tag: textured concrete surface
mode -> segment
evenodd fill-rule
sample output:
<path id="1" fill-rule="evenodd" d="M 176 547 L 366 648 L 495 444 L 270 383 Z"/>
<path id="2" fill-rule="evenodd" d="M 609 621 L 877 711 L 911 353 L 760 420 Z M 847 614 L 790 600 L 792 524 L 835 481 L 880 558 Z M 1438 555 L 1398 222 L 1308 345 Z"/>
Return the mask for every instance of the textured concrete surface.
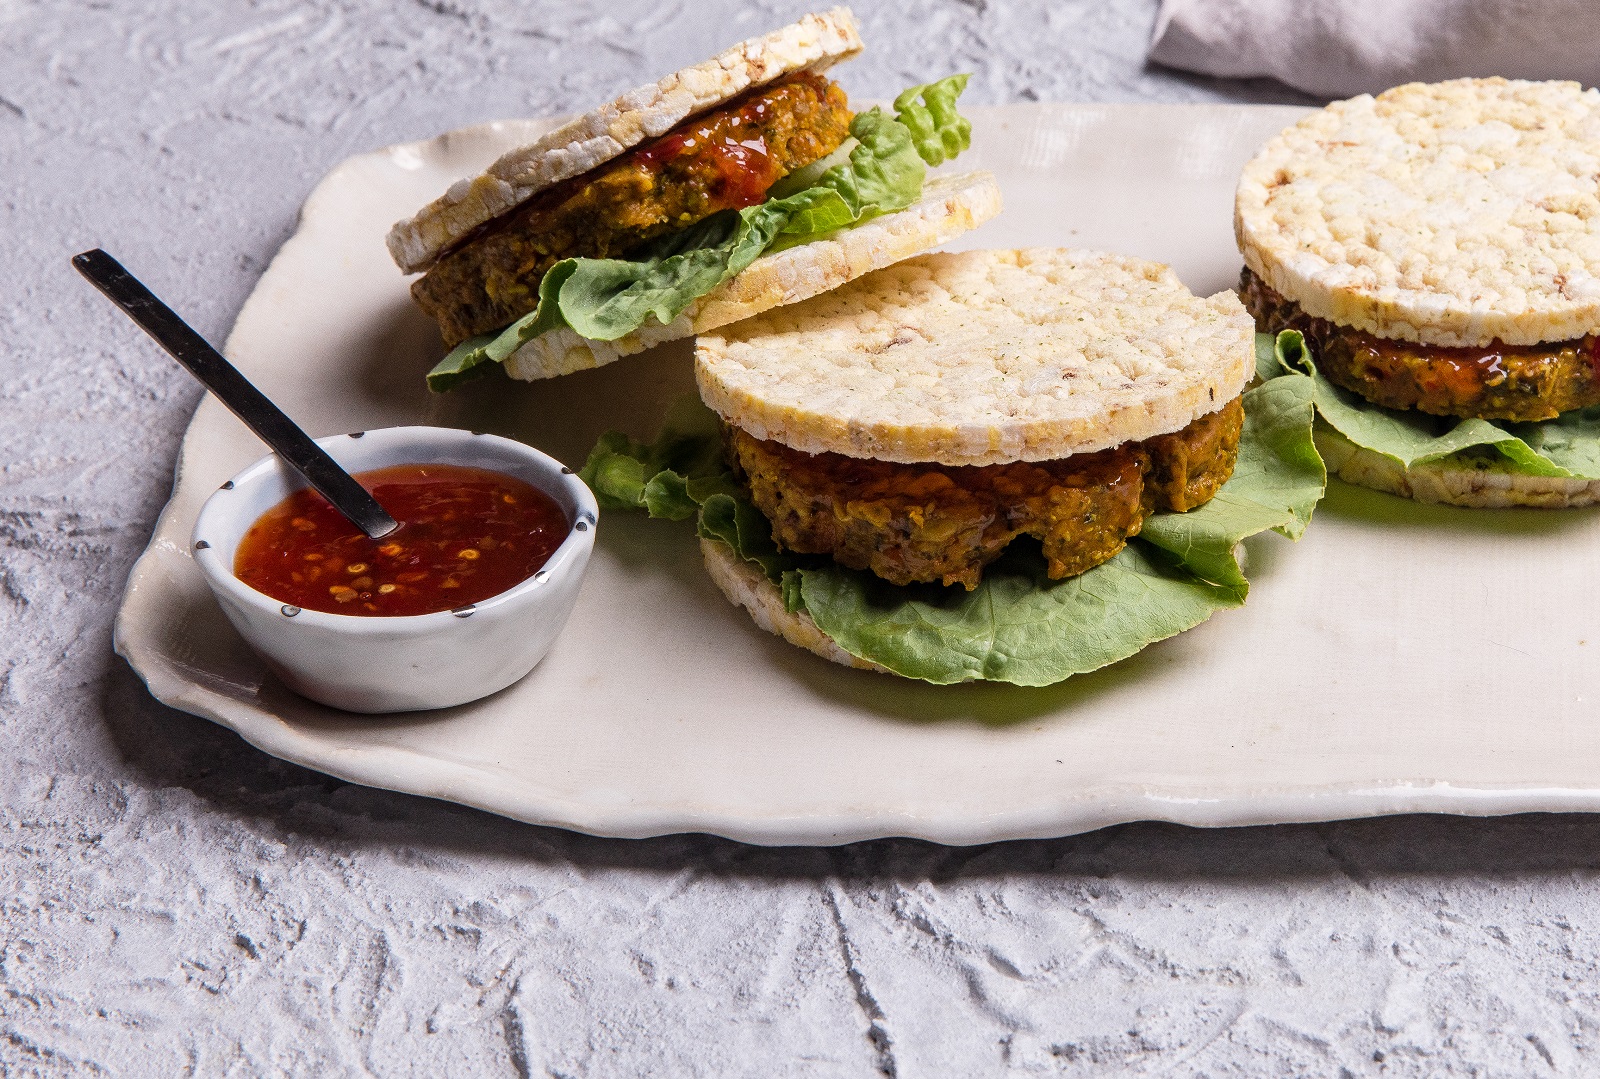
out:
<path id="1" fill-rule="evenodd" d="M 1210 832 L 1137 824 L 1065 840 L 961 850 L 890 841 L 834 850 L 761 850 L 699 836 L 620 843 L 531 828 L 441 803 L 352 787 L 269 759 L 218 728 L 156 705 L 110 649 L 110 622 L 123 580 L 160 508 L 196 389 L 67 269 L 69 253 L 103 243 L 219 340 L 316 178 L 348 154 L 491 117 L 572 110 L 802 10 L 797 3 L 629 2 L 583 5 L 444 0 L 413 3 L 0 0 L 0 354 L 4 360 L 0 692 L 0 1075 L 940 1076 L 1049 1074 L 1514 1076 L 1600 1072 L 1599 821 L 1579 816 L 1485 821 L 1425 818 Z M 861 8 L 875 57 L 844 70 L 852 92 L 877 95 L 954 67 L 975 70 L 974 100 L 1299 100 L 1273 87 L 1200 82 L 1142 69 L 1149 0 L 914 0 Z"/>

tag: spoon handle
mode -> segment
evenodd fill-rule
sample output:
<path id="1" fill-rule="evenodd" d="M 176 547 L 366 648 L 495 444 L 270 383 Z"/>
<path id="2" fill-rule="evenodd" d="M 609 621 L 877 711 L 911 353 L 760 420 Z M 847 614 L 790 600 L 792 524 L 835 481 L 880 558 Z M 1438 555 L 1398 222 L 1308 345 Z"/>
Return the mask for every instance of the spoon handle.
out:
<path id="1" fill-rule="evenodd" d="M 72 265 L 189 371 L 311 485 L 370 538 L 380 538 L 398 528 L 398 523 L 362 486 L 192 328 L 103 250 L 96 249 L 73 256 Z"/>

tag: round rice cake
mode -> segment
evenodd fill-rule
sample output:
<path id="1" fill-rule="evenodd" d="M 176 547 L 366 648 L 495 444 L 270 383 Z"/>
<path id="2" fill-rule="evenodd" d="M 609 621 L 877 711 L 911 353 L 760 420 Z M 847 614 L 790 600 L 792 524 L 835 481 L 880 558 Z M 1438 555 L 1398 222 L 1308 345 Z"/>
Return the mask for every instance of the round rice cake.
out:
<path id="1" fill-rule="evenodd" d="M 919 255 L 797 304 L 781 307 L 697 338 L 696 377 L 702 398 L 727 421 L 760 439 L 771 439 L 807 453 L 829 452 L 900 463 L 931 462 L 952 466 L 1052 460 L 1177 431 L 1239 396 L 1254 371 L 1254 322 L 1231 290 L 1205 299 L 1193 295 L 1167 266 L 1133 257 L 1089 251 L 1040 248 Z"/>
<path id="2" fill-rule="evenodd" d="M 663 134 L 683 120 L 744 92 L 805 68 L 819 72 L 863 50 L 855 18 L 848 8 L 841 7 L 822 13 L 807 14 L 793 24 L 733 46 L 717 56 L 629 92 L 556 128 L 528 145 L 508 152 L 477 177 L 461 180 L 410 219 L 394 225 L 386 241 L 394 261 L 406 274 L 426 270 L 446 248 L 489 220 L 502 215 L 540 191 L 610 161 L 643 141 Z"/>
<path id="3" fill-rule="evenodd" d="M 1487 78 L 1411 84 L 1330 104 L 1270 139 L 1242 171 L 1236 194 L 1234 231 L 1246 264 L 1270 286 L 1314 317 L 1388 338 L 1439 346 L 1531 345 L 1572 340 L 1600 330 L 1600 92 L 1572 82 L 1537 82 Z"/>
<path id="4" fill-rule="evenodd" d="M 728 281 L 693 303 L 668 326 L 650 320 L 642 328 L 613 341 L 591 341 L 564 326 L 528 341 L 505 361 L 505 371 L 514 379 L 535 380 L 597 367 L 668 341 L 714 330 L 779 306 L 805 300 L 872 271 L 939 246 L 997 215 L 1002 205 L 999 186 L 991 172 L 980 172 L 929 179 L 920 200 L 910 207 L 820 239 L 762 256 Z"/>

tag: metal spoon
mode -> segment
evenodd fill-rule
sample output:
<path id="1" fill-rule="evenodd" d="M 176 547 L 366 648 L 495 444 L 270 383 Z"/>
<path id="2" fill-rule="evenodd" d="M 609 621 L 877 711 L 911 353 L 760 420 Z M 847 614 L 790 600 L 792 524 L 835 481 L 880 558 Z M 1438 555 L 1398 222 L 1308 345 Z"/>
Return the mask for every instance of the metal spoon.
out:
<path id="1" fill-rule="evenodd" d="M 362 486 L 192 328 L 103 250 L 96 249 L 73 256 L 72 265 L 165 349 L 340 512 L 369 537 L 376 540 L 394 531 L 399 524 Z"/>

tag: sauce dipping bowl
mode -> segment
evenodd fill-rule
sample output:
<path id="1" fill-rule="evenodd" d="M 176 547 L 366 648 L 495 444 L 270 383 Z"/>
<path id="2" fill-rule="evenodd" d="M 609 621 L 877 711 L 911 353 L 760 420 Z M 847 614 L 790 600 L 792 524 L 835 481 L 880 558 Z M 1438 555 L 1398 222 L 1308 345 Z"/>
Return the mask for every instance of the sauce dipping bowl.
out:
<path id="1" fill-rule="evenodd" d="M 408 616 L 346 615 L 296 608 L 248 586 L 233 574 L 236 551 L 246 531 L 268 510 L 307 485 L 300 475 L 275 455 L 268 455 L 227 481 L 202 507 L 191 538 L 193 555 L 229 621 L 264 662 L 292 690 L 315 701 L 354 712 L 381 713 L 450 707 L 491 695 L 525 676 L 546 654 L 572 611 L 593 546 L 599 510 L 591 490 L 571 471 L 549 456 L 514 440 L 453 429 L 414 426 L 391 428 L 320 439 L 317 444 L 350 473 L 406 464 L 447 464 L 479 468 L 519 478 L 553 497 L 569 521 L 568 534 L 543 567 L 527 579 L 498 595 L 455 610 Z"/>

